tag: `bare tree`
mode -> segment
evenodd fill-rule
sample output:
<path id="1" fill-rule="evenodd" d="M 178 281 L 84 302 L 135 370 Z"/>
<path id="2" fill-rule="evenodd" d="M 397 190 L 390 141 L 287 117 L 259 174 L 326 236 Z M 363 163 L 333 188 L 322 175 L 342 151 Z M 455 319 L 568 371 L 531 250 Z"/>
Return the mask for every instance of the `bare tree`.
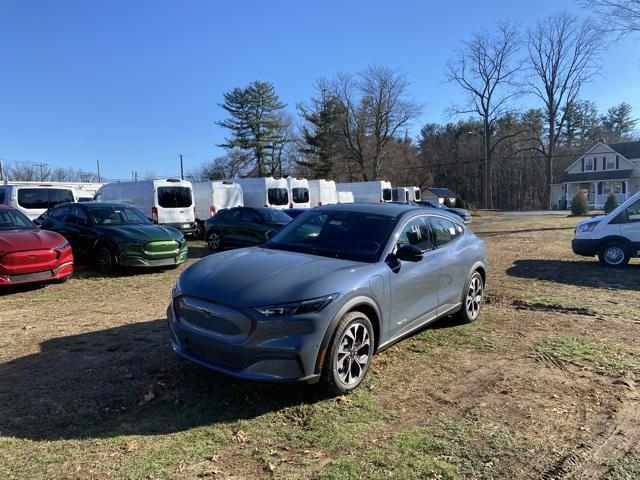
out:
<path id="1" fill-rule="evenodd" d="M 409 83 L 403 74 L 385 67 L 369 66 L 355 77 L 345 74 L 339 75 L 329 86 L 331 95 L 339 101 L 342 112 L 342 128 L 346 153 L 357 165 L 362 180 L 373 180 L 379 177 L 387 152 L 387 147 L 396 137 L 420 112 L 420 106 L 408 96 Z"/>
<path id="2" fill-rule="evenodd" d="M 570 107 L 576 99 L 583 85 L 598 73 L 598 61 L 603 45 L 601 33 L 593 24 L 591 20 L 579 20 L 576 16 L 563 12 L 539 21 L 537 26 L 528 32 L 528 62 L 532 72 L 528 85 L 532 93 L 541 100 L 543 116 L 546 126 L 546 133 L 538 139 L 537 150 L 545 157 L 545 204 L 550 207 L 550 197 L 551 185 L 554 181 L 554 153 L 562 132 Z"/>
<path id="3" fill-rule="evenodd" d="M 191 181 L 198 181 L 221 180 L 231 179 L 247 175 L 252 173 L 251 166 L 253 162 L 253 158 L 245 151 L 237 148 L 228 151 L 224 156 L 216 158 L 212 161 L 203 163 L 200 168 L 195 171 L 190 173 L 188 176 Z"/>
<path id="4" fill-rule="evenodd" d="M 498 23 L 495 32 L 482 31 L 473 35 L 472 39 L 465 42 L 457 54 L 447 65 L 447 78 L 462 87 L 468 95 L 467 104 L 452 108 L 454 114 L 476 114 L 481 118 L 484 149 L 483 192 L 483 208 L 492 208 L 492 155 L 496 147 L 510 136 L 496 135 L 496 121 L 508 111 L 510 101 L 518 92 L 515 86 L 515 77 L 523 63 L 516 58 L 520 45 L 516 26 L 507 22 Z"/>
<path id="5" fill-rule="evenodd" d="M 640 32 L 640 0 L 583 0 L 581 3 L 586 6 L 594 9 L 600 16 L 606 20 L 602 22 L 602 28 L 607 31 L 623 36 L 633 32 Z"/>

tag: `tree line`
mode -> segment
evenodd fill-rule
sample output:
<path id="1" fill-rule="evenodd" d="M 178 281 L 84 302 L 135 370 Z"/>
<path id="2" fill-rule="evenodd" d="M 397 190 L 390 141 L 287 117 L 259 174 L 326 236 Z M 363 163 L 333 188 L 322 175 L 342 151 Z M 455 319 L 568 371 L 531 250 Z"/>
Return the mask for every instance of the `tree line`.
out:
<path id="1" fill-rule="evenodd" d="M 229 116 L 218 123 L 230 134 L 221 146 L 228 150 L 225 155 L 205 164 L 191 175 L 195 179 L 217 179 L 241 176 L 300 175 L 310 178 L 332 178 L 338 181 L 390 180 L 394 185 L 444 186 L 456 191 L 467 203 L 488 208 L 521 209 L 545 208 L 549 205 L 550 184 L 557 181 L 565 168 L 597 140 L 604 139 L 610 143 L 631 139 L 637 123 L 629 103 L 616 104 L 602 113 L 593 102 L 580 97 L 583 86 L 598 74 L 610 33 L 590 18 L 585 19 L 563 12 L 543 19 L 525 31 L 518 25 L 507 21 L 499 22 L 493 29 L 477 31 L 454 52 L 445 68 L 446 79 L 460 88 L 460 102 L 452 104 L 448 112 L 451 121 L 444 124 L 428 123 L 414 139 L 407 133 L 424 108 L 409 93 L 409 83 L 402 72 L 374 64 L 355 74 L 343 73 L 315 81 L 313 97 L 295 105 L 295 118 L 280 99 L 271 83 L 258 80 L 225 94 L 221 106 Z M 621 8 L 604 4 L 627 3 L 640 12 L 640 1 L 629 0 L 620 2 L 585 2 L 596 8 Z M 622 21 L 614 25 L 619 35 Z"/>

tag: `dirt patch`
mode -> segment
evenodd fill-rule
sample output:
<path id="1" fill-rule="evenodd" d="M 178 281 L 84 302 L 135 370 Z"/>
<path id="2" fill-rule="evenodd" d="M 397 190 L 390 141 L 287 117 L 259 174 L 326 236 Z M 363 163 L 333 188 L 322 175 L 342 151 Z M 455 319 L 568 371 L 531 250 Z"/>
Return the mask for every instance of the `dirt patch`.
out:
<path id="1" fill-rule="evenodd" d="M 539 311 L 566 314 L 572 314 L 590 316 L 596 316 L 597 314 L 587 308 L 581 307 L 568 307 L 560 305 L 527 302 L 520 300 L 515 300 L 510 304 L 517 310 Z"/>

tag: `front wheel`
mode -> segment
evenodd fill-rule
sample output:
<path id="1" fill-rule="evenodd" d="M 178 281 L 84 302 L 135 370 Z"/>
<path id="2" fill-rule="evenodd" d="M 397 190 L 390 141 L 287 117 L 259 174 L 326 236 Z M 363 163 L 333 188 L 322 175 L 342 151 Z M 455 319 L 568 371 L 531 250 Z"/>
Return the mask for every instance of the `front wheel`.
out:
<path id="1" fill-rule="evenodd" d="M 371 322 L 365 314 L 360 312 L 350 312 L 345 315 L 338 324 L 330 345 L 328 354 L 326 358 L 321 380 L 325 388 L 336 394 L 346 394 L 351 392 L 361 384 L 366 375 L 372 360 L 374 344 L 374 335 Z"/>
<path id="2" fill-rule="evenodd" d="M 107 274 L 112 272 L 115 263 L 113 256 L 109 250 L 105 247 L 98 247 L 95 258 L 96 267 L 99 272 L 103 274 Z"/>
<path id="3" fill-rule="evenodd" d="M 630 261 L 630 256 L 627 249 L 623 244 L 615 242 L 611 242 L 604 245 L 601 249 L 598 255 L 601 264 L 610 267 L 619 268 L 624 266 Z"/>
<path id="4" fill-rule="evenodd" d="M 474 321 L 479 317 L 483 299 L 483 279 L 479 272 L 475 272 L 473 274 L 467 283 L 463 300 L 463 303 L 459 312 L 458 311 L 458 316 L 463 323 L 470 323 Z"/>
<path id="5" fill-rule="evenodd" d="M 222 240 L 220 235 L 216 230 L 212 230 L 207 233 L 207 244 L 209 249 L 214 252 L 221 250 L 222 246 Z"/>

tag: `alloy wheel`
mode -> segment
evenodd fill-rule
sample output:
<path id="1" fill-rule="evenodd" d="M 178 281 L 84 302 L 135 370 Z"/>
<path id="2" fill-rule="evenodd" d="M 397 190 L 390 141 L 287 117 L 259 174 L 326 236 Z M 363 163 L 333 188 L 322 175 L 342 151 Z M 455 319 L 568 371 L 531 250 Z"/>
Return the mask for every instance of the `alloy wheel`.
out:
<path id="1" fill-rule="evenodd" d="M 336 357 L 336 369 L 339 378 L 342 383 L 347 386 L 353 385 L 359 383 L 365 375 L 371 353 L 371 340 L 367 328 L 361 322 L 354 322 L 345 330 L 340 340 L 339 347 Z"/>
<path id="2" fill-rule="evenodd" d="M 220 237 L 218 233 L 216 232 L 211 232 L 208 237 L 207 242 L 208 246 L 210 250 L 215 251 L 219 249 L 220 247 Z"/>
<path id="3" fill-rule="evenodd" d="M 621 247 L 617 245 L 613 245 L 606 248 L 603 253 L 606 263 L 615 266 L 619 265 L 623 262 L 625 257 L 625 253 Z"/>
<path id="4" fill-rule="evenodd" d="M 475 320 L 479 314 L 483 296 L 483 290 L 482 281 L 480 277 L 477 275 L 470 280 L 466 298 L 466 312 L 470 320 Z"/>

